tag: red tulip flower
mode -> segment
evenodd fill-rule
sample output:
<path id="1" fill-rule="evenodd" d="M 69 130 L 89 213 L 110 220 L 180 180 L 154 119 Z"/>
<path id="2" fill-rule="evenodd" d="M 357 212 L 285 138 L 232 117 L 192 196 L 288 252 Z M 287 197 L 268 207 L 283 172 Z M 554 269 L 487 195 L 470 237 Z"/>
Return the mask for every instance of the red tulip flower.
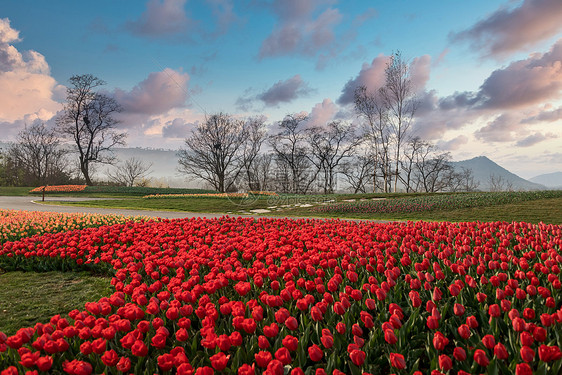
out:
<path id="1" fill-rule="evenodd" d="M 531 367 L 526 363 L 520 363 L 516 365 L 516 368 L 515 375 L 533 375 L 533 372 Z"/>
<path id="2" fill-rule="evenodd" d="M 531 362 L 534 360 L 535 354 L 534 350 L 531 347 L 527 346 L 522 346 L 520 350 L 520 354 L 521 358 L 524 362 Z"/>
<path id="3" fill-rule="evenodd" d="M 364 362 L 366 357 L 366 353 L 364 351 L 360 350 L 355 350 L 350 353 L 350 355 L 351 361 L 357 366 L 362 366 Z"/>
<path id="4" fill-rule="evenodd" d="M 480 349 L 476 349 L 474 353 L 474 359 L 477 364 L 483 367 L 487 367 L 489 363 L 489 360 L 484 351 Z"/>
<path id="5" fill-rule="evenodd" d="M 507 350 L 503 344 L 501 343 L 497 343 L 494 347 L 494 354 L 497 358 L 501 360 L 505 360 L 508 359 L 508 354 Z"/>
<path id="6" fill-rule="evenodd" d="M 323 352 L 321 348 L 318 345 L 314 344 L 308 348 L 308 350 L 309 356 L 312 361 L 317 362 L 321 360 L 323 356 Z"/>
<path id="7" fill-rule="evenodd" d="M 390 353 L 390 360 L 391 366 L 397 369 L 402 369 L 406 368 L 406 363 L 403 355 L 402 354 L 394 353 Z"/>
<path id="8" fill-rule="evenodd" d="M 450 357 L 444 354 L 439 356 L 438 362 L 440 369 L 446 372 L 452 368 L 452 361 Z"/>

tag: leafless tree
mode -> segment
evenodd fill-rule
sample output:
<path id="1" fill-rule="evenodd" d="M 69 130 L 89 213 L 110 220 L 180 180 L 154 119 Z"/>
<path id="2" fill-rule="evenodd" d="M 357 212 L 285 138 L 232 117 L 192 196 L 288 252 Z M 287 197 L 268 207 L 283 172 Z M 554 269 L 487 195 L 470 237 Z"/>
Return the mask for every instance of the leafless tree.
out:
<path id="1" fill-rule="evenodd" d="M 373 158 L 373 162 L 374 168 L 372 169 L 373 189 L 374 193 L 379 185 L 377 177 L 382 177 L 383 182 L 382 184 L 384 192 L 388 192 L 391 180 L 390 165 L 390 144 L 391 136 L 388 117 L 388 109 L 384 102 L 382 95 L 381 88 L 374 91 L 369 92 L 366 86 L 359 86 L 354 93 L 354 102 L 355 110 L 359 117 L 365 120 L 364 127 L 364 131 L 367 136 L 367 140 L 372 144 L 373 151 L 369 153 Z"/>
<path id="2" fill-rule="evenodd" d="M 419 183 L 419 180 L 415 179 L 417 162 L 423 149 L 429 147 L 428 143 L 424 141 L 419 137 L 413 137 L 408 141 L 403 149 L 403 156 L 401 159 L 401 172 L 399 175 L 400 180 L 407 192 L 414 192 L 418 190 L 418 186 L 413 184 Z"/>
<path id="3" fill-rule="evenodd" d="M 415 162 L 413 166 L 413 176 L 410 181 L 410 187 L 411 191 L 436 192 L 449 190 L 451 185 L 454 172 L 454 168 L 450 163 L 450 153 L 446 152 L 441 152 L 431 143 L 423 141 L 419 141 L 414 154 Z"/>
<path id="4" fill-rule="evenodd" d="M 411 124 L 418 105 L 414 95 L 414 88 L 411 81 L 409 65 L 404 60 L 400 52 L 396 52 L 392 56 L 385 70 L 385 76 L 386 80 L 385 84 L 380 91 L 383 102 L 388 112 L 388 121 L 392 129 L 392 135 L 394 139 L 395 156 L 394 183 L 394 193 L 397 189 L 399 176 L 399 166 L 401 154 L 401 148 Z"/>
<path id="5" fill-rule="evenodd" d="M 342 176 L 343 174 L 344 179 L 349 185 L 354 194 L 361 193 L 367 193 L 373 175 L 374 165 L 373 161 L 374 157 L 368 153 L 365 153 L 356 155 L 343 163 L 340 169 Z"/>
<path id="6" fill-rule="evenodd" d="M 513 191 L 513 182 L 509 181 L 502 176 L 500 175 L 490 174 L 488 181 L 488 183 L 489 191 L 493 192 L 506 191 Z"/>
<path id="7" fill-rule="evenodd" d="M 462 191 L 469 192 L 476 191 L 481 183 L 475 180 L 474 175 L 472 169 L 461 167 L 461 170 L 455 172 L 453 185 L 451 190 L 456 191 Z"/>
<path id="8" fill-rule="evenodd" d="M 331 121 L 325 128 L 317 127 L 308 130 L 308 140 L 312 157 L 310 159 L 317 169 L 321 171 L 324 194 L 333 194 L 336 183 L 338 166 L 346 159 L 354 155 L 359 145 L 362 143 L 363 139 L 357 135 L 354 126 L 340 121 Z"/>
<path id="9" fill-rule="evenodd" d="M 265 191 L 275 189 L 275 184 L 273 179 L 271 175 L 273 163 L 273 154 L 268 153 L 266 154 L 258 154 L 253 161 L 250 166 L 251 185 L 247 186 L 250 190 L 259 191 Z"/>
<path id="10" fill-rule="evenodd" d="M 262 169 L 266 164 L 268 169 L 271 159 L 265 164 L 266 158 L 259 159 L 259 153 L 267 134 L 265 124 L 266 117 L 262 116 L 249 118 L 244 124 L 245 132 L 247 138 L 243 144 L 242 151 L 242 161 L 244 172 L 246 179 L 246 184 L 249 190 L 257 191 L 262 190 L 263 183 L 262 174 Z"/>
<path id="11" fill-rule="evenodd" d="M 71 140 L 78 154 L 80 169 L 88 185 L 92 185 L 90 166 L 95 163 L 106 163 L 110 164 L 115 160 L 111 153 L 116 146 L 125 144 L 126 133 L 116 131 L 118 121 L 114 118 L 115 114 L 121 111 L 120 105 L 112 98 L 95 90 L 106 83 L 100 79 L 90 74 L 71 76 L 70 81 L 71 86 L 67 88 L 67 95 L 63 113 L 57 119 L 58 127 L 62 134 Z"/>
<path id="12" fill-rule="evenodd" d="M 269 144 L 273 151 L 277 167 L 275 178 L 281 191 L 286 192 L 304 194 L 309 190 L 319 171 L 319 168 L 311 168 L 313 165 L 310 158 L 310 151 L 308 147 L 304 125 L 307 117 L 303 115 L 288 115 L 278 124 L 280 131 L 269 138 Z"/>
<path id="13" fill-rule="evenodd" d="M 49 128 L 44 124 L 39 124 L 35 123 L 22 130 L 18 135 L 15 143 L 11 144 L 7 151 L 5 156 L 10 165 L 16 172 L 10 179 L 18 178 L 21 181 L 14 181 L 14 184 L 24 184 L 28 186 L 35 186 L 63 182 L 69 179 L 69 172 L 67 167 L 66 152 L 61 146 L 61 141 L 54 130 Z"/>
<path id="14" fill-rule="evenodd" d="M 107 173 L 110 179 L 118 184 L 130 187 L 138 185 L 140 181 L 144 179 L 149 175 L 152 163 L 148 164 L 144 163 L 142 160 L 132 157 L 119 164 L 114 164 L 113 170 L 109 170 Z"/>
<path id="15" fill-rule="evenodd" d="M 185 147 L 178 150 L 179 164 L 179 171 L 196 177 L 208 183 L 219 192 L 226 192 L 231 190 L 235 187 L 235 183 L 243 169 L 243 155 L 244 145 L 248 138 L 248 133 L 243 120 L 235 119 L 230 115 L 221 113 L 208 116 L 191 134 L 185 141 Z"/>

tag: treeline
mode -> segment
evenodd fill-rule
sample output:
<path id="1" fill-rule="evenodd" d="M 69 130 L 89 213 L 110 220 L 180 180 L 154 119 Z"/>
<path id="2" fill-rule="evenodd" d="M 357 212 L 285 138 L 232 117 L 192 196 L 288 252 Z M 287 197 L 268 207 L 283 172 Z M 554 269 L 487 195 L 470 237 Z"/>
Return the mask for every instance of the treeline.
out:
<path id="1" fill-rule="evenodd" d="M 409 192 L 474 191 L 478 186 L 470 170 L 455 171 L 450 162 L 450 154 L 439 150 L 434 144 L 416 137 L 411 128 L 418 105 L 408 65 L 398 52 L 391 57 L 385 69 L 385 83 L 372 91 L 363 86 L 355 89 L 354 96 L 354 109 L 356 117 L 353 121 L 336 120 L 325 124 L 316 124 L 303 114 L 291 114 L 267 127 L 265 117 L 240 118 L 226 113 L 211 114 L 186 137 L 184 145 L 179 151 L 179 171 L 202 181 L 218 192 L 245 190 L 272 190 L 283 193 L 305 194 L 314 192 L 329 193 L 344 189 L 355 193 L 404 191 Z M 137 159 L 118 161 L 112 155 L 113 148 L 124 145 L 126 134 L 118 131 L 114 115 L 122 109 L 113 98 L 96 90 L 105 83 L 92 75 L 71 76 L 64 109 L 56 119 L 56 126 L 52 129 L 42 124 L 35 124 L 25 128 L 7 150 L 2 150 L 0 165 L 0 184 L 30 186 L 83 182 L 92 186 L 93 168 L 97 165 L 113 165 L 108 174 L 112 183 L 129 186 L 147 184 L 150 167 Z"/>

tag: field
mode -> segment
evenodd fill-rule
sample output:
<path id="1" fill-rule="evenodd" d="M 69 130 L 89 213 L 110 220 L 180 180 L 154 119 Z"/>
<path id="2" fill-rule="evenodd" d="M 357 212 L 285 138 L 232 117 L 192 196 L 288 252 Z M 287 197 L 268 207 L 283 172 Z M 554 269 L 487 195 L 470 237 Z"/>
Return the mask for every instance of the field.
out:
<path id="1" fill-rule="evenodd" d="M 562 224 L 562 191 L 478 193 L 401 194 L 357 194 L 253 196 L 244 198 L 234 197 L 222 198 L 206 197 L 205 193 L 197 197 L 165 197 L 153 198 L 112 196 L 112 199 L 80 202 L 49 202 L 53 204 L 59 204 L 92 207 L 181 211 L 208 213 L 249 214 L 261 213 L 270 216 L 342 218 L 357 219 L 449 221 L 459 222 L 466 221 L 523 221 L 533 223 L 543 223 Z"/>
<path id="2" fill-rule="evenodd" d="M 562 367 L 562 304 L 560 270 L 562 259 L 562 226 L 516 222 L 426 222 L 380 223 L 333 220 L 241 218 L 162 220 L 124 219 L 113 223 L 72 218 L 61 222 L 74 222 L 77 228 L 68 230 L 52 224 L 38 213 L 33 221 L 25 213 L 9 211 L 4 215 L 13 226 L 19 217 L 24 222 L 0 248 L 0 267 L 5 272 L 0 281 L 17 279 L 27 298 L 45 301 L 62 309 L 49 318 L 35 323 L 22 318 L 20 328 L 13 322 L 0 333 L 0 368 L 9 373 L 25 372 L 82 374 L 153 373 L 295 374 L 428 373 L 558 374 Z M 53 279 L 64 275 L 63 285 L 93 274 L 106 288 L 96 287 L 85 304 L 82 294 L 65 307 L 58 304 L 48 290 L 34 289 L 33 276 L 26 280 L 27 275 L 41 274 Z M 28 227 L 36 228 L 36 234 L 30 236 Z M 4 291 L 0 298 L 13 299 Z"/>

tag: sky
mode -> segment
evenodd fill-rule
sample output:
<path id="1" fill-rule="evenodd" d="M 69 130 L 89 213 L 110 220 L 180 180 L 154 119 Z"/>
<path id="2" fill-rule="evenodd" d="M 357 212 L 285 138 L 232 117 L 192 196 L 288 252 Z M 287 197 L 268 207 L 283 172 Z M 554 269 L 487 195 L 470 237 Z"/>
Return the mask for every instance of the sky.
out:
<path id="1" fill-rule="evenodd" d="M 52 124 L 62 109 L 70 76 L 90 73 L 106 82 L 103 91 L 122 105 L 119 128 L 128 133 L 127 146 L 178 149 L 193 128 L 209 114 L 223 112 L 242 117 L 264 115 L 270 125 L 289 114 L 306 112 L 313 124 L 322 125 L 336 119 L 357 123 L 352 101 L 354 88 L 362 84 L 373 90 L 380 86 L 388 57 L 398 51 L 408 61 L 419 105 L 411 132 L 449 152 L 456 161 L 484 155 L 523 178 L 562 170 L 562 0 L 473 0 L 469 1 L 415 0 L 377 1 L 345 0 L 112 0 L 80 1 L 2 0 L 0 11 L 0 128 L 2 141 L 12 141 L 25 126 L 37 122 Z"/>

